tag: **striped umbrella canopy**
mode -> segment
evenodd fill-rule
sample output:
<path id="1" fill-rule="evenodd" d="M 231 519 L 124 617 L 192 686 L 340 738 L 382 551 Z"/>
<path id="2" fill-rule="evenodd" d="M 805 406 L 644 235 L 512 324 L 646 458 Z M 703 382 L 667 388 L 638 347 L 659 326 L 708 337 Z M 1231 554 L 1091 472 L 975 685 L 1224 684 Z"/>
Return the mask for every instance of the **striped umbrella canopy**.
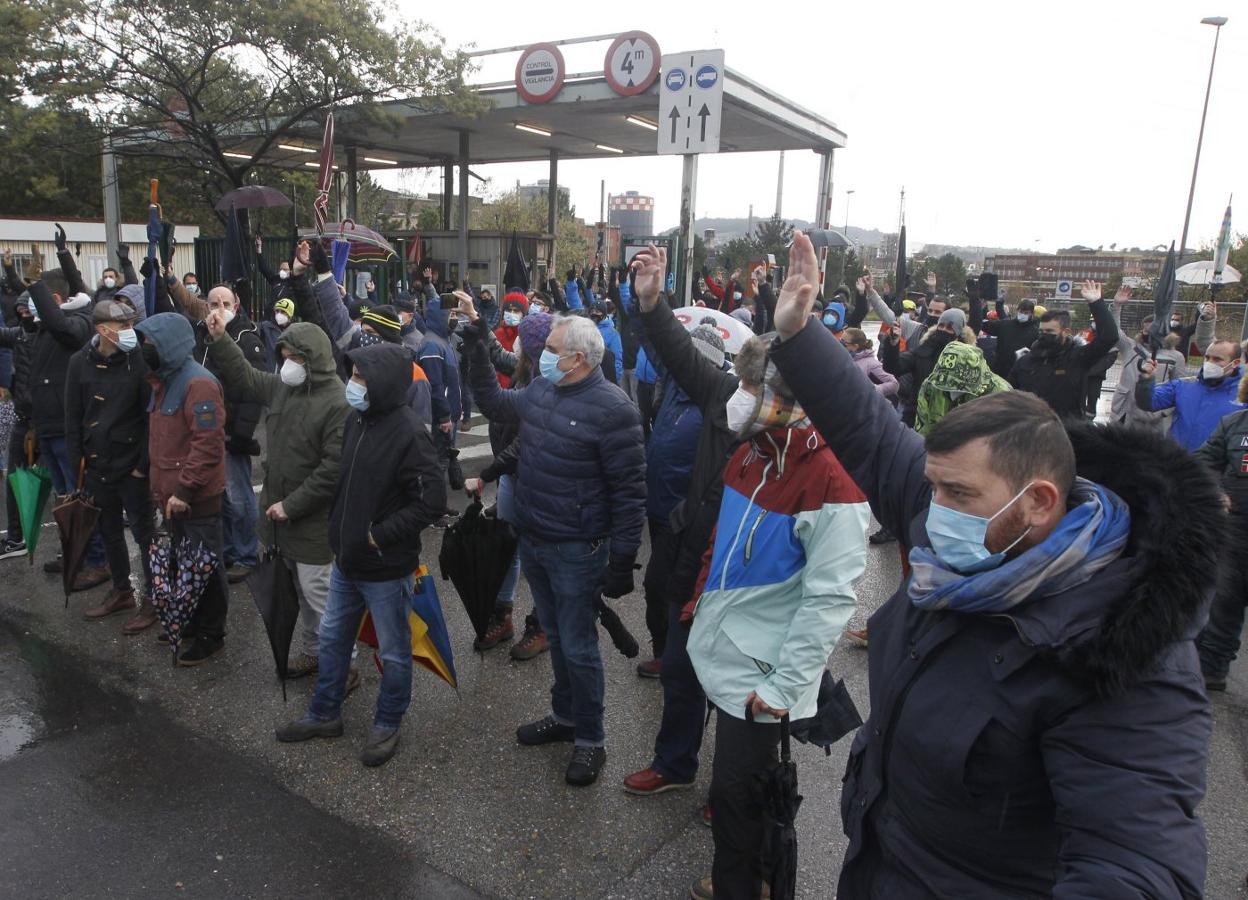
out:
<path id="1" fill-rule="evenodd" d="M 327 117 L 319 159 L 318 184 L 317 194 L 314 203 L 314 213 L 318 231 L 323 234 L 328 216 L 330 190 L 333 174 L 334 148 L 334 121 L 332 111 Z"/>
<path id="2" fill-rule="evenodd" d="M 326 241 L 340 241 L 349 245 L 348 258 L 351 263 L 383 263 L 397 258 L 397 253 L 389 242 L 379 233 L 365 226 L 360 225 L 349 219 L 339 222 L 326 223 L 318 228 L 319 232 L 301 232 L 300 237 L 311 239 L 319 236 Z"/>

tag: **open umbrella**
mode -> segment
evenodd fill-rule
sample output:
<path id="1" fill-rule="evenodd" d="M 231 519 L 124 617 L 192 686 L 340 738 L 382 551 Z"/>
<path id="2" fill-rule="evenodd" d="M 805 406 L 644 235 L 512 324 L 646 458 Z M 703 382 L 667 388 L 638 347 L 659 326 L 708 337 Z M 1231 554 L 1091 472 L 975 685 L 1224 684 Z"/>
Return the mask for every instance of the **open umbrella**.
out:
<path id="1" fill-rule="evenodd" d="M 675 317 L 689 331 L 694 330 L 708 318 L 712 319 L 725 345 L 725 353 L 736 354 L 750 337 L 755 336 L 750 326 L 728 314 L 704 307 L 680 307 L 673 310 Z"/>
<path id="2" fill-rule="evenodd" d="M 150 554 L 152 600 L 157 609 L 164 633 L 173 651 L 173 665 L 177 664 L 178 652 L 184 637 L 186 628 L 193 618 L 200 599 L 219 563 L 217 555 L 200 543 L 194 546 L 184 537 L 175 548 L 168 534 L 159 533 L 153 538 Z"/>
<path id="3" fill-rule="evenodd" d="M 454 667 L 453 654 L 435 583 L 426 566 L 422 565 L 414 572 L 415 582 L 408 617 L 411 634 L 412 655 L 414 661 L 457 689 L 457 677 Z M 378 653 L 379 641 L 370 615 L 366 612 L 361 621 L 357 639 L 374 649 L 374 660 L 379 672 L 384 668 Z"/>
<path id="4" fill-rule="evenodd" d="M 1220 281 L 1215 280 L 1216 272 L 1216 262 L 1212 260 L 1200 260 L 1180 266 L 1175 273 L 1176 280 L 1182 284 L 1198 285 L 1229 284 L 1239 282 L 1242 276 L 1240 272 L 1228 264 L 1223 265 Z"/>
<path id="5" fill-rule="evenodd" d="M 1154 320 L 1149 330 L 1149 341 L 1155 357 L 1156 351 L 1164 347 L 1164 340 L 1169 332 L 1168 324 L 1170 320 L 1170 314 L 1178 294 L 1174 246 L 1172 241 L 1160 274 L 1153 287 L 1154 301 Z"/>
<path id="6" fill-rule="evenodd" d="M 27 555 L 31 565 L 40 534 L 44 510 L 54 487 L 47 467 L 34 465 L 34 431 L 27 434 L 25 445 L 27 464 L 8 475 L 9 485 L 15 502 L 27 549 Z"/>
<path id="7" fill-rule="evenodd" d="M 787 715 L 781 719 L 781 751 L 779 761 L 770 764 L 756 776 L 755 788 L 764 826 L 764 839 L 760 854 L 763 879 L 770 886 L 771 900 L 793 900 L 796 891 L 797 859 L 796 815 L 803 798 L 799 793 L 796 766 L 790 756 L 790 723 Z"/>
<path id="8" fill-rule="evenodd" d="M 299 601 L 293 574 L 276 544 L 276 526 L 274 526 L 274 539 L 260 563 L 255 566 L 246 579 L 264 623 L 273 655 L 278 676 L 281 681 L 284 703 L 288 697 L 286 688 L 291 642 L 300 610 Z"/>
<path id="9" fill-rule="evenodd" d="M 217 211 L 226 211 L 232 209 L 271 208 L 293 206 L 292 201 L 288 198 L 278 189 L 261 185 L 247 185 L 224 194 L 217 202 L 214 207 Z"/>
<path id="10" fill-rule="evenodd" d="M 77 490 L 53 508 L 53 517 L 58 527 L 62 551 L 62 579 L 66 609 L 72 588 L 85 560 L 89 544 L 101 511 L 83 493 L 84 464 L 80 463 Z"/>
<path id="11" fill-rule="evenodd" d="M 345 219 L 340 222 L 331 222 L 326 224 L 320 236 L 329 241 L 336 240 L 348 242 L 348 259 L 353 263 L 379 263 L 397 259 L 397 254 L 389 242 L 379 233 L 350 219 Z M 312 239 L 318 236 L 317 232 L 305 230 L 300 232 L 300 238 Z"/>
<path id="12" fill-rule="evenodd" d="M 443 580 L 452 580 L 472 624 L 478 641 L 484 640 L 495 607 L 496 599 L 516 549 L 517 539 L 511 526 L 498 518 L 484 515 L 481 500 L 476 498 L 456 523 L 446 530 L 439 556 L 439 566 Z"/>

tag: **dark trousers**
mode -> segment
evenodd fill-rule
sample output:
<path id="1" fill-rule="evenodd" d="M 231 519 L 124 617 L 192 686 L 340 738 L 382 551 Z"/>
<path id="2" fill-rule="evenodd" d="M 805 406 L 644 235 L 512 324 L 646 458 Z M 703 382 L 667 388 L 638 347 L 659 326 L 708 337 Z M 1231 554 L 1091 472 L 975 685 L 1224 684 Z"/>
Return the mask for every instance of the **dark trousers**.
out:
<path id="1" fill-rule="evenodd" d="M 115 590 L 130 590 L 131 567 L 128 547 L 126 543 L 123 522 L 123 512 L 129 517 L 131 532 L 139 549 L 143 575 L 143 598 L 147 597 L 150 590 L 150 547 L 154 529 L 154 512 L 148 479 L 127 475 L 114 484 L 95 483 L 90 486 L 93 499 L 100 510 L 98 530 L 103 538 L 105 552 Z"/>
<path id="2" fill-rule="evenodd" d="M 219 640 L 224 637 L 228 603 L 228 585 L 223 555 L 222 521 L 220 514 L 198 518 L 174 518 L 167 521 L 173 548 L 177 548 L 183 538 L 188 538 L 192 548 L 200 544 L 215 554 L 219 563 L 202 594 L 191 626 L 198 639 Z"/>
<path id="3" fill-rule="evenodd" d="M 663 656 L 668 629 L 667 586 L 675 561 L 678 542 L 674 538 L 671 529 L 666 521 L 648 517 L 648 525 L 651 547 L 650 556 L 643 579 L 643 585 L 646 608 L 646 626 L 651 638 L 655 659 Z"/>
<path id="4" fill-rule="evenodd" d="M 1240 648 L 1248 598 L 1248 511 L 1236 511 L 1229 516 L 1228 539 L 1224 545 L 1230 550 L 1221 561 L 1218 584 L 1207 623 L 1200 635 L 1197 643 L 1203 675 L 1224 679 Z"/>
<path id="5" fill-rule="evenodd" d="M 660 728 L 655 740 L 655 753 L 651 768 L 669 780 L 684 783 L 695 780 L 706 719 L 706 698 L 687 652 L 688 627 L 680 622 L 682 609 L 692 599 L 703 555 L 709 540 L 709 525 L 695 524 L 670 538 L 675 557 L 666 586 L 665 593 L 668 623 L 660 677 L 663 694 L 663 707 Z"/>
<path id="6" fill-rule="evenodd" d="M 7 475 L 26 465 L 25 439 L 29 430 L 29 422 L 18 417 L 13 425 L 9 441 Z M 15 497 L 6 477 L 4 489 L 6 498 L 7 528 L 7 539 L 14 541 L 23 541 L 24 537 Z"/>
<path id="7" fill-rule="evenodd" d="M 655 404 L 655 384 L 650 382 L 638 381 L 637 386 L 637 402 L 645 438 L 648 439 L 651 431 L 651 427 L 656 413 Z"/>
<path id="8" fill-rule="evenodd" d="M 760 858 L 764 835 L 764 826 L 761 809 L 756 800 L 755 776 L 769 764 L 777 761 L 781 726 L 777 723 L 748 722 L 717 709 L 716 728 L 716 743 L 710 794 L 714 848 L 712 875 L 715 900 L 756 900 L 760 897 L 762 876 Z"/>

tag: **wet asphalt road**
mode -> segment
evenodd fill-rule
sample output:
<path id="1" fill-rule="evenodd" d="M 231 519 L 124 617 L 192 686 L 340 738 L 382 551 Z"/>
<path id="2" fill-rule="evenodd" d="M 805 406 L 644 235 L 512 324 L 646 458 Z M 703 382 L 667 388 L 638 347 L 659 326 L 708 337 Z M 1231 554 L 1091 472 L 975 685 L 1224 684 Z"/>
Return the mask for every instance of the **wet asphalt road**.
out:
<path id="1" fill-rule="evenodd" d="M 548 709 L 549 665 L 544 658 L 517 664 L 502 650 L 479 656 L 471 652 L 471 628 L 449 585 L 438 582 L 458 660 L 459 693 L 418 669 L 398 756 L 381 770 L 364 769 L 356 758 L 370 724 L 378 674 L 365 660 L 363 686 L 344 706 L 345 737 L 293 746 L 275 743 L 273 726 L 300 713 L 312 690 L 309 682 L 291 682 L 289 703 L 283 704 L 260 619 L 244 586 L 233 589 L 226 653 L 197 670 L 174 670 L 152 635 L 121 637 L 119 618 L 86 623 L 80 612 L 99 592 L 75 595 L 64 610 L 58 579 L 15 559 L 0 565 L 0 897 L 419 897 L 680 898 L 694 878 L 709 870 L 712 842 L 698 815 L 709 782 L 708 750 L 695 789 L 642 799 L 622 793 L 621 778 L 648 764 L 662 700 L 657 683 L 636 678 L 632 664 L 606 643 L 608 762 L 598 785 L 573 789 L 562 782 L 568 747 L 520 748 L 513 729 Z M 1215 696 L 1208 798 L 1200 810 L 1210 833 L 1209 898 L 1244 897 L 1248 817 L 1248 672 L 1240 663 L 1226 695 Z M 836 804 L 848 739 L 831 753 L 797 747 L 803 804 L 799 816 L 799 898 L 830 898 L 844 846 Z M 895 544 L 870 548 L 867 573 L 859 584 L 857 626 L 891 593 L 899 573 Z M 829 662 L 866 714 L 866 656 L 842 643 Z M 615 605 L 635 635 L 645 636 L 643 603 L 639 592 Z M 427 533 L 423 558 L 435 561 L 441 532 Z M 53 555 L 56 535 L 48 529 L 37 562 Z M 532 602 L 522 584 L 516 610 L 528 613 Z"/>

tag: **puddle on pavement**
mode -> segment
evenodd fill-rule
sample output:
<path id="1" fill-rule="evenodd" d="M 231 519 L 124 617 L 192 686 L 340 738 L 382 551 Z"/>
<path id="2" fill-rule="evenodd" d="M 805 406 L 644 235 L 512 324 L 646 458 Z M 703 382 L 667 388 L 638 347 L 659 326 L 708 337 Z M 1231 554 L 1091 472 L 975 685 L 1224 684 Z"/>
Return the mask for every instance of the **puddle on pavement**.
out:
<path id="1" fill-rule="evenodd" d="M 31 635 L 16 625 L 0 620 L 0 763 L 43 741 L 64 732 L 103 722 L 116 715 L 124 701 L 116 695 L 106 691 L 67 655 Z"/>

